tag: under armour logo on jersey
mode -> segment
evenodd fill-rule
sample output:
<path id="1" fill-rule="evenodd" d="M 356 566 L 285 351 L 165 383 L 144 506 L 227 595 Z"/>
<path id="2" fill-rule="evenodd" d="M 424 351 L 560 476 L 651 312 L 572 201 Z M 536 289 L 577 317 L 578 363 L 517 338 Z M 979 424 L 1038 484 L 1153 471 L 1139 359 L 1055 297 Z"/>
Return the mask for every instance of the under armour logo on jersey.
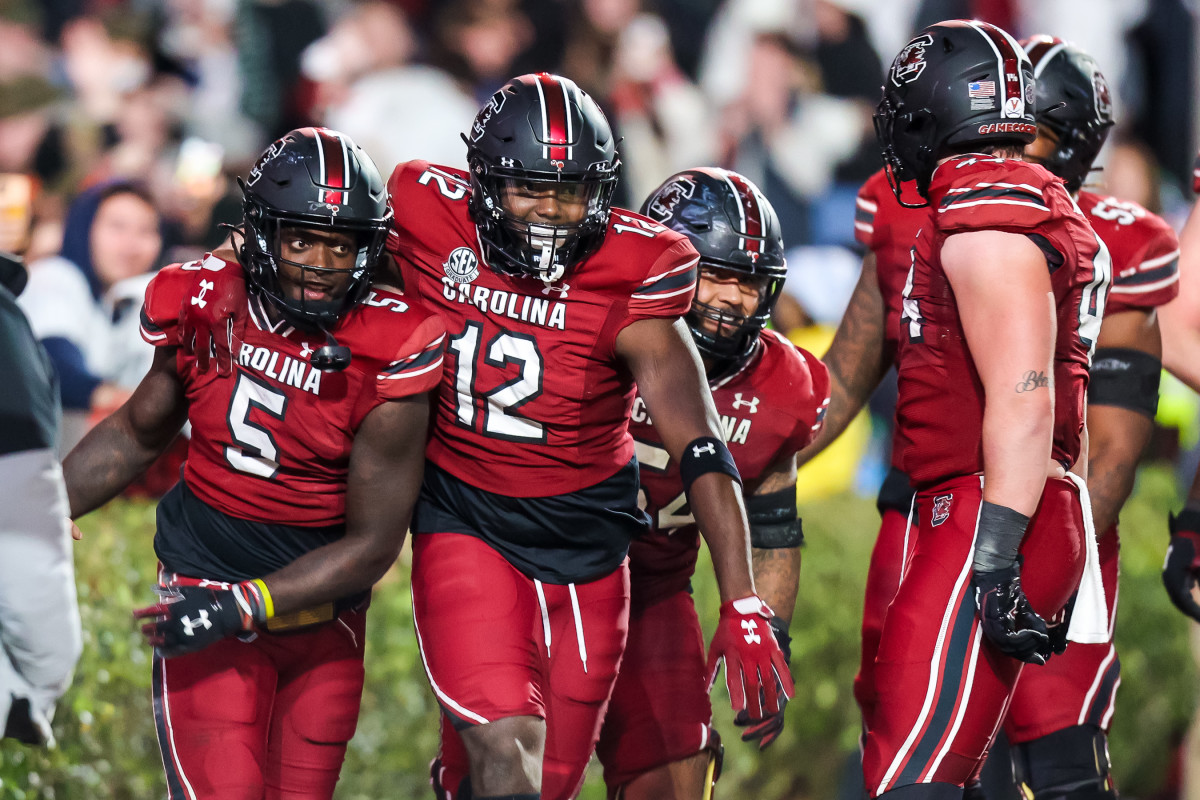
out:
<path id="1" fill-rule="evenodd" d="M 697 458 L 706 453 L 711 456 L 716 456 L 715 446 L 710 442 L 702 447 L 697 445 L 693 447 L 693 456 Z"/>
<path id="2" fill-rule="evenodd" d="M 743 396 L 741 392 L 735 393 L 735 398 L 732 405 L 735 410 L 745 406 L 749 407 L 749 413 L 753 414 L 757 412 L 757 406 L 759 402 L 759 398 L 755 397 L 749 400 L 743 400 Z"/>
<path id="3" fill-rule="evenodd" d="M 200 290 L 199 294 L 190 298 L 191 302 L 191 305 L 199 305 L 202 309 L 206 307 L 207 302 L 204 298 L 208 291 L 214 290 L 214 284 L 212 281 L 202 280 L 200 283 Z"/>
<path id="4" fill-rule="evenodd" d="M 759 624 L 754 620 L 743 620 L 741 623 L 742 628 L 747 632 L 744 637 L 747 644 L 758 644 L 762 641 L 761 636 L 756 632 Z"/>
<path id="5" fill-rule="evenodd" d="M 194 630 L 199 627 L 207 629 L 211 629 L 212 625 L 207 611 L 202 608 L 199 612 L 199 618 L 194 621 L 187 616 L 181 617 L 181 622 L 184 627 L 184 632 L 186 636 L 194 636 Z"/>
<path id="6" fill-rule="evenodd" d="M 305 341 L 301 343 L 301 347 L 300 358 L 306 359 L 315 351 L 308 342 Z"/>
<path id="7" fill-rule="evenodd" d="M 558 294 L 560 298 L 566 298 L 570 287 L 568 283 L 563 283 L 560 285 L 554 285 L 550 283 L 545 283 L 542 293 L 548 295 L 552 292 Z"/>

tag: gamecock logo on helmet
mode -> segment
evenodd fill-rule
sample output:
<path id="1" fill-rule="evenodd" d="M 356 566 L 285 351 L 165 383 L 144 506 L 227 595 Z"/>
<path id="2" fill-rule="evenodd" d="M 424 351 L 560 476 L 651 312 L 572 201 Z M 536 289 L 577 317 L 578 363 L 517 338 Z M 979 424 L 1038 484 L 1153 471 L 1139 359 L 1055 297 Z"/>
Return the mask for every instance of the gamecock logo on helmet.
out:
<path id="1" fill-rule="evenodd" d="M 1097 115 L 1105 120 L 1111 119 L 1112 113 L 1112 104 L 1110 91 L 1106 79 L 1098 70 L 1093 70 L 1093 83 L 1095 102 Z"/>
<path id="2" fill-rule="evenodd" d="M 503 91 L 497 91 L 490 99 L 490 100 L 478 113 L 472 126 L 471 141 L 477 141 L 481 138 L 485 131 L 486 126 L 492 116 L 500 111 L 505 101 L 505 97 Z"/>
<path id="3" fill-rule="evenodd" d="M 922 73 L 926 66 L 925 49 L 933 43 L 933 38 L 931 34 L 925 34 L 913 40 L 898 54 L 891 67 L 891 81 L 896 86 L 915 81 Z"/>
<path id="4" fill-rule="evenodd" d="M 659 222 L 670 218 L 678 204 L 683 200 L 693 196 L 696 186 L 692 180 L 685 178 L 679 178 L 662 188 L 654 197 L 648 207 L 651 216 Z"/>

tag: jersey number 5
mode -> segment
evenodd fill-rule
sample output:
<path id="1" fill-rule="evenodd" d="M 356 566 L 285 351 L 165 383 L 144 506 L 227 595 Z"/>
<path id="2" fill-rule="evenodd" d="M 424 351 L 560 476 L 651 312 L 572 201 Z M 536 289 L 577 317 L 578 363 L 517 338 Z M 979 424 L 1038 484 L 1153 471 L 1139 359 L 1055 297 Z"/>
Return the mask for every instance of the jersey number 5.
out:
<path id="1" fill-rule="evenodd" d="M 261 478 L 272 479 L 279 469 L 279 449 L 269 429 L 250 421 L 251 410 L 257 409 L 278 420 L 283 420 L 287 405 L 287 397 L 282 393 L 248 376 L 244 373 L 239 373 L 236 386 L 231 400 L 227 423 L 234 446 L 225 446 L 225 456 L 230 465 L 238 470 Z"/>
<path id="2" fill-rule="evenodd" d="M 543 423 L 516 413 L 518 409 L 541 395 L 543 384 L 544 361 L 533 335 L 502 331 L 493 336 L 484 349 L 483 362 L 501 370 L 511 363 L 520 366 L 517 376 L 485 391 L 477 389 L 476 367 L 481 348 L 482 327 L 478 322 L 470 321 L 462 332 L 447 341 L 455 360 L 456 417 L 459 425 L 475 430 L 481 398 L 483 409 L 482 435 L 512 441 L 546 443 L 546 433 Z"/>

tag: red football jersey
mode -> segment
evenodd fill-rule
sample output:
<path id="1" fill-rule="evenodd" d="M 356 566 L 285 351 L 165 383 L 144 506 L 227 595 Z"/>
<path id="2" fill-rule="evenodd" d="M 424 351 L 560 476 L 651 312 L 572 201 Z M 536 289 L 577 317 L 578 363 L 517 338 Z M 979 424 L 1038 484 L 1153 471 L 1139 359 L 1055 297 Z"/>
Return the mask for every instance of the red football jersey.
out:
<path id="1" fill-rule="evenodd" d="M 633 379 L 615 352 L 616 335 L 631 322 L 647 318 L 678 318 L 688 310 L 695 285 L 698 255 L 687 238 L 632 212 L 614 208 L 602 247 L 559 282 L 549 285 L 530 278 L 498 274 L 484 262 L 476 228 L 468 213 L 469 183 L 465 172 L 414 160 L 397 166 L 388 183 L 396 213 L 396 232 L 388 247 L 400 264 L 406 289 L 444 317 L 448 332 L 446 369 L 427 455 L 435 464 L 474 487 L 510 497 L 541 497 L 574 492 L 610 477 L 634 456 L 633 441 L 627 430 L 634 393 Z"/>
<path id="2" fill-rule="evenodd" d="M 331 331 L 353 354 L 349 367 L 341 372 L 322 372 L 309 366 L 308 356 L 325 342 L 322 335 L 302 332 L 285 323 L 270 324 L 258 301 L 253 299 L 244 338 L 237 355 L 236 377 L 219 377 L 214 368 L 202 374 L 195 369 L 195 356 L 178 354 L 177 369 L 184 383 L 192 432 L 183 479 L 196 496 L 221 512 L 245 520 L 301 526 L 325 526 L 343 522 L 348 461 L 355 432 L 368 412 L 383 402 L 431 390 L 440 383 L 445 329 L 442 321 L 395 293 L 373 288 L 364 303 L 344 317 Z M 142 314 L 142 337 L 155 346 L 179 346 L 179 313 L 195 284 L 202 261 L 164 267 L 148 286 Z M 222 259 L 208 254 L 209 265 Z"/>
<path id="3" fill-rule="evenodd" d="M 856 201 L 855 237 L 875 255 L 877 280 L 886 311 L 885 338 L 889 358 L 894 360 L 898 342 L 903 291 L 912 261 L 911 253 L 918 232 L 928 217 L 925 209 L 910 209 L 900 205 L 889 184 L 885 172 L 881 169 L 869 178 L 860 189 Z"/>
<path id="4" fill-rule="evenodd" d="M 1077 203 L 1095 232 L 1109 249 L 1112 261 L 1112 284 L 1105 312 L 1109 314 L 1135 309 L 1154 309 L 1175 299 L 1179 291 L 1179 244 L 1177 235 L 1166 221 L 1135 203 L 1082 190 L 1077 197 Z"/>
<path id="5" fill-rule="evenodd" d="M 954 157 L 937 168 L 930 185 L 926 224 L 917 238 L 912 269 L 905 289 L 900 344 L 897 421 L 902 467 L 919 489 L 949 478 L 983 471 L 982 439 L 983 389 L 968 349 L 951 288 L 940 263 L 940 250 L 948 235 L 977 230 L 995 230 L 1028 235 L 1046 255 L 1057 312 L 1057 332 L 1054 367 L 1055 409 L 1052 457 L 1069 468 L 1079 456 L 1090 358 L 1099 330 L 1112 273 L 1108 252 L 1076 207 L 1059 179 L 1037 164 L 980 155 Z M 996 284 L 996 302 L 1003 302 L 1003 284 Z"/>
<path id="6" fill-rule="evenodd" d="M 748 493 L 752 493 L 768 468 L 808 445 L 820 429 L 830 397 L 829 371 L 819 359 L 771 330 L 763 330 L 756 349 L 738 371 L 709 384 L 724 428 L 724 435 Z M 687 502 L 677 464 L 671 461 L 640 397 L 635 400 L 629 427 L 636 441 L 644 506 L 652 519 L 652 533 L 634 541 L 630 550 L 630 568 L 635 577 L 662 576 L 665 592 L 684 587 L 692 572 L 700 535 Z"/>

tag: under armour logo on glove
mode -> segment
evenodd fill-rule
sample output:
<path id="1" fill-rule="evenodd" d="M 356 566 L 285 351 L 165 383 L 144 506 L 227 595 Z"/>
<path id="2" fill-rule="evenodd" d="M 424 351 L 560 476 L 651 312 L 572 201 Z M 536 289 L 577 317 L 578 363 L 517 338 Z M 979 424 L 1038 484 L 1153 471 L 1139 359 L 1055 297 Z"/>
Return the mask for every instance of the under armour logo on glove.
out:
<path id="1" fill-rule="evenodd" d="M 213 281 L 202 280 L 199 284 L 200 292 L 195 296 L 191 297 L 191 305 L 199 305 L 202 309 L 207 306 L 207 302 L 204 298 L 207 293 L 215 288 Z"/>
<path id="2" fill-rule="evenodd" d="M 710 686 L 715 682 L 721 661 L 725 662 L 727 687 L 734 711 L 746 711 L 751 719 L 760 719 L 778 712 L 789 697 L 794 696 L 794 686 L 785 657 L 774 635 L 763 627 L 774 615 L 770 608 L 755 595 L 721 604 L 718 626 L 709 649 L 707 666 Z"/>
<path id="3" fill-rule="evenodd" d="M 697 445 L 693 447 L 693 456 L 697 458 L 706 453 L 711 456 L 716 454 L 714 445 L 711 442 L 702 447 Z"/>
<path id="4" fill-rule="evenodd" d="M 179 585 L 168 582 L 166 586 L 157 586 L 155 590 L 159 597 L 159 603 L 134 611 L 135 618 L 146 621 L 141 632 L 160 656 L 165 658 L 198 651 L 218 641 L 254 629 L 256 621 L 265 622 L 261 597 L 251 583 L 227 584 L 228 588 L 217 588 L 213 586 Z"/>
<path id="5" fill-rule="evenodd" d="M 186 636 L 195 636 L 194 632 L 197 627 L 202 627 L 207 630 L 212 628 L 212 623 L 209 619 L 208 612 L 202 609 L 199 612 L 199 618 L 193 621 L 192 619 L 186 616 L 182 617 L 181 622 Z"/>

